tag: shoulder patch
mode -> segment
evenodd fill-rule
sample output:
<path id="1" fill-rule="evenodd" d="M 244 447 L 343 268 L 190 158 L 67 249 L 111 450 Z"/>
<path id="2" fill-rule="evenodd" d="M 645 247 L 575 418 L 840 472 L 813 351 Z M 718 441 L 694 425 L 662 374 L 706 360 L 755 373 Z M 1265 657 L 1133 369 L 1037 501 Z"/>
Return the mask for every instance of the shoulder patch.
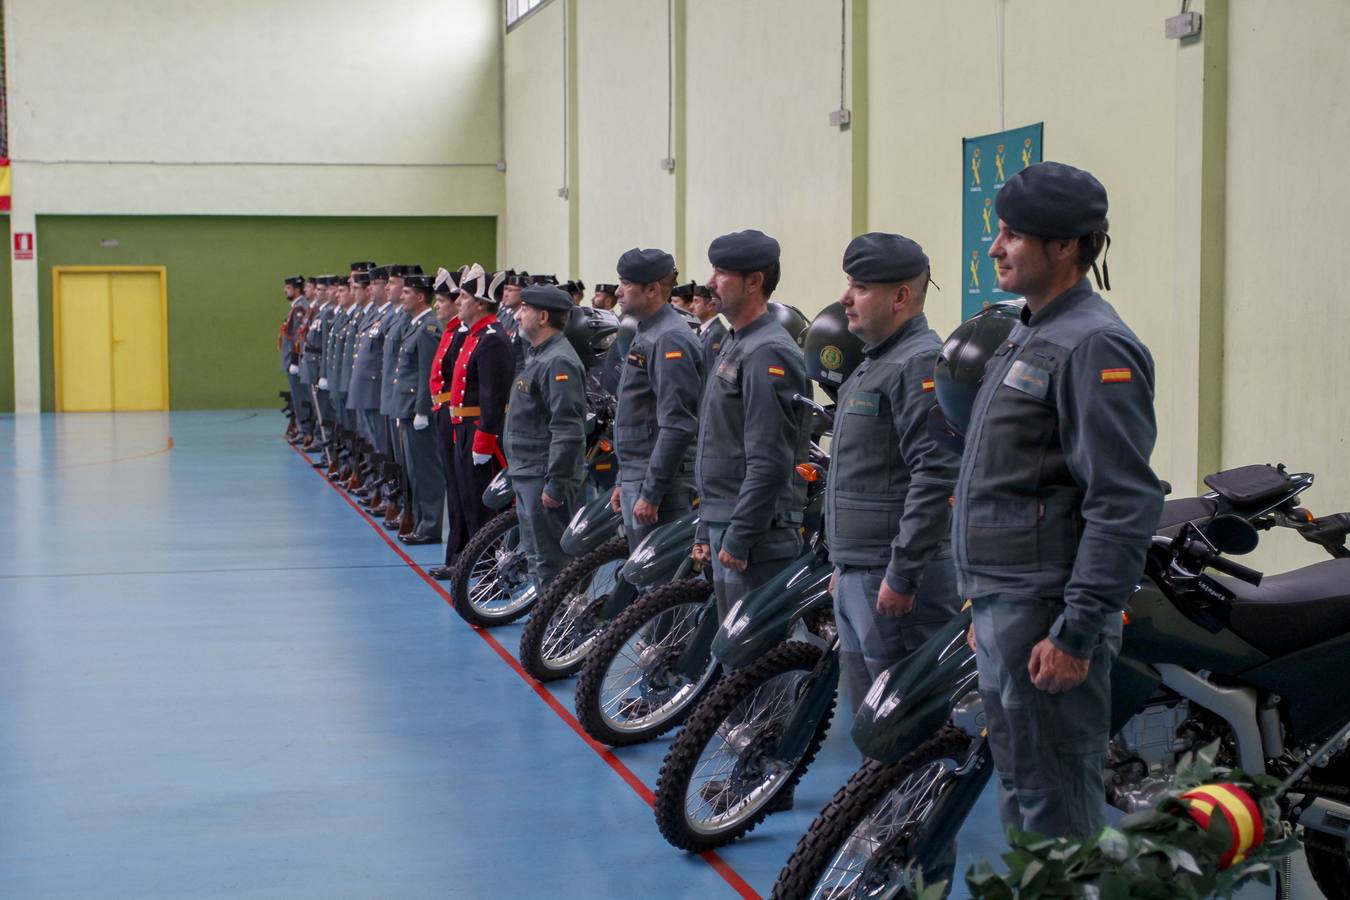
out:
<path id="1" fill-rule="evenodd" d="M 665 352 L 664 357 L 665 359 L 670 360 L 682 359 L 684 355 L 683 351 L 677 350 Z"/>
<path id="2" fill-rule="evenodd" d="M 565 373 L 559 373 L 554 376 L 554 382 L 564 382 L 569 381 L 569 375 Z"/>
<path id="3" fill-rule="evenodd" d="M 935 392 L 935 380 L 931 378 L 922 379 L 921 386 L 923 392 Z"/>
<path id="4" fill-rule="evenodd" d="M 1101 370 L 1100 377 L 1100 382 L 1104 384 L 1111 383 L 1130 383 L 1133 379 L 1132 369 L 1128 368 L 1108 368 Z"/>
<path id="5" fill-rule="evenodd" d="M 779 377 L 783 377 L 786 373 L 784 367 L 773 365 L 769 365 L 767 371 L 770 376 Z"/>

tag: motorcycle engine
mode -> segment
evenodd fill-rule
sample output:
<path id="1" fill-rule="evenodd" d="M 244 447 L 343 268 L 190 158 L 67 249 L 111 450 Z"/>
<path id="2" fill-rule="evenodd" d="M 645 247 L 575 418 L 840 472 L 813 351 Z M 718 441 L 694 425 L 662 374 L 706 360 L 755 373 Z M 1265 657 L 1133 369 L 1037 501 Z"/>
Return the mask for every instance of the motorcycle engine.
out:
<path id="1" fill-rule="evenodd" d="M 1109 743 L 1106 779 L 1107 800 L 1113 806 L 1127 813 L 1152 806 L 1158 796 L 1168 789 L 1181 757 L 1186 753 L 1205 744 L 1215 736 L 1198 720 L 1192 719 L 1189 704 L 1185 699 L 1171 703 L 1148 706 L 1132 717 Z"/>

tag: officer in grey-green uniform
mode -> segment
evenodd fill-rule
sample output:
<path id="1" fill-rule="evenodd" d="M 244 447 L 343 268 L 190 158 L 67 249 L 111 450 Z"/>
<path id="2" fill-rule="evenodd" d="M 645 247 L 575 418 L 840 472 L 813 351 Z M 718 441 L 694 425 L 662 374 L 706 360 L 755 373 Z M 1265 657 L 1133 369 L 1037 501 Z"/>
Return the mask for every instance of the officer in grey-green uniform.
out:
<path id="1" fill-rule="evenodd" d="M 1107 194 L 1093 175 L 1070 166 L 1047 162 L 1030 166 L 1008 180 L 995 199 L 1000 231 L 988 254 L 997 262 L 1000 289 L 1027 297 L 1021 321 L 990 360 L 972 408 L 954 502 L 953 547 L 960 591 L 972 600 L 979 678 L 1005 823 L 1049 836 L 1090 837 L 1103 826 L 1103 772 L 1110 720 L 1110 669 L 1119 650 L 1123 609 L 1142 574 L 1144 557 L 1160 515 L 1163 491 L 1148 462 L 1155 443 L 1154 370 L 1150 352 L 1085 278 L 1107 238 Z"/>
<path id="2" fill-rule="evenodd" d="M 387 490 L 384 525 L 388 528 L 396 527 L 402 510 L 408 499 L 405 495 L 404 455 L 403 442 L 394 402 L 394 380 L 402 337 L 408 317 L 403 305 L 402 292 L 405 275 L 414 274 L 412 265 L 394 264 L 386 268 L 386 296 L 391 302 L 392 315 L 387 315 L 385 322 L 385 338 L 382 348 L 382 376 L 379 412 L 383 418 L 389 435 L 392 458 L 385 480 Z"/>
<path id="3" fill-rule="evenodd" d="M 308 394 L 308 387 L 301 383 L 301 341 L 309 310 L 303 292 L 305 280 L 303 276 L 297 275 L 284 278 L 284 293 L 290 305 L 278 338 L 281 368 L 287 377 L 295 426 L 300 437 L 309 437 L 313 430 L 313 421 L 310 412 L 313 404 Z"/>
<path id="4" fill-rule="evenodd" d="M 676 273 L 673 257 L 664 251 L 633 248 L 622 255 L 618 262 L 618 301 L 624 313 L 638 319 L 637 331 L 621 368 L 614 425 L 614 444 L 619 466 L 619 483 L 613 492 L 612 505 L 621 510 L 630 553 L 654 527 L 673 521 L 691 509 L 694 447 L 698 431 L 698 405 L 702 382 L 702 353 L 697 339 L 668 301 Z"/>
<path id="5" fill-rule="evenodd" d="M 693 550 L 694 559 L 711 560 L 719 615 L 723 616 L 745 593 L 768 580 L 799 552 L 806 482 L 794 472 L 796 463 L 805 460 L 809 437 L 805 411 L 794 402 L 794 395 L 810 396 L 801 350 L 766 307 L 780 277 L 779 242 L 759 231 L 752 230 L 719 236 L 708 248 L 714 271 L 707 286 L 732 329 L 707 380 L 700 409 L 695 479 L 700 501 L 700 523 Z"/>
<path id="6" fill-rule="evenodd" d="M 434 432 L 430 427 L 432 400 L 429 381 L 433 362 L 442 334 L 441 324 L 432 313 L 433 278 L 425 275 L 407 275 L 403 280 L 402 299 L 407 318 L 402 330 L 392 390 L 394 416 L 398 419 L 411 498 L 405 498 L 414 514 L 412 532 L 399 534 L 399 540 L 411 545 L 440 543 L 442 539 L 445 502 L 445 479 Z"/>
<path id="7" fill-rule="evenodd" d="M 351 462 L 350 443 L 351 424 L 346 402 L 344 372 L 345 354 L 353 312 L 353 302 L 348 279 L 337 275 L 334 280 L 337 311 L 325 338 L 324 363 L 324 373 L 335 425 L 335 440 L 336 450 L 341 467 L 336 476 L 343 480 L 348 477 Z"/>
<path id="8" fill-rule="evenodd" d="M 935 402 L 934 367 L 943 342 L 927 323 L 924 309 L 930 270 L 928 258 L 918 243 L 896 234 L 870 233 L 857 236 L 846 248 L 842 264 L 849 283 L 841 299 L 850 331 L 864 342 L 864 359 L 839 389 L 825 502 L 826 537 L 835 571 L 833 593 L 844 680 L 855 713 L 873 680 L 922 644 L 959 610 L 950 545 L 950 500 L 960 461 L 957 453 L 936 443 L 926 425 Z"/>
<path id="9" fill-rule="evenodd" d="M 573 307 L 571 296 L 553 285 L 533 285 L 523 289 L 515 317 L 520 334 L 530 347 L 525 367 L 515 377 L 511 392 L 505 428 L 504 449 L 517 500 L 521 536 L 536 590 L 542 592 L 567 562 L 559 541 L 581 499 L 585 470 L 584 463 L 585 369 L 577 353 L 562 332 Z"/>

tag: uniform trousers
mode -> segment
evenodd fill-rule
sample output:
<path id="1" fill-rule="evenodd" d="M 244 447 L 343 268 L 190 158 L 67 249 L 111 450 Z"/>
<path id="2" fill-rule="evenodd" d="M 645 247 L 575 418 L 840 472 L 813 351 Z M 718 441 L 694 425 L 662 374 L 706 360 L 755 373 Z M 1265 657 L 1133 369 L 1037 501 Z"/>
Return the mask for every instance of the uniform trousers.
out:
<path id="1" fill-rule="evenodd" d="M 877 599 L 886 571 L 886 566 L 869 567 L 852 565 L 837 565 L 834 610 L 840 645 L 842 674 L 851 706 L 856 713 L 873 681 L 882 673 L 920 647 L 958 612 L 959 606 L 953 565 L 949 552 L 932 560 L 925 569 L 913 608 L 908 614 L 899 617 L 880 613 L 877 609 Z"/>
<path id="2" fill-rule="evenodd" d="M 545 478 L 515 476 L 512 480 L 519 519 L 521 543 L 526 551 L 530 574 L 537 591 L 540 595 L 568 562 L 560 543 L 563 534 L 573 515 L 580 504 L 583 486 L 580 481 L 569 488 L 562 500 L 562 506 L 554 509 L 544 508 L 541 497 L 545 483 Z"/>
<path id="3" fill-rule="evenodd" d="M 620 482 L 620 500 L 624 527 L 630 554 L 634 552 L 643 539 L 655 529 L 678 519 L 692 508 L 693 489 L 691 483 L 677 480 L 666 493 L 658 507 L 658 517 L 656 523 L 649 525 L 640 525 L 633 516 L 634 508 L 639 498 L 642 485 L 641 481 Z"/>
<path id="4" fill-rule="evenodd" d="M 771 527 L 760 543 L 774 546 L 774 551 L 767 553 L 753 546 L 749 552 L 748 566 L 744 572 L 728 568 L 721 563 L 718 556 L 728 523 L 708 523 L 714 588 L 719 618 L 724 621 L 732 606 L 748 593 L 771 579 L 801 552 L 801 535 L 796 529 Z"/>
<path id="5" fill-rule="evenodd" d="M 389 455 L 389 443 L 388 430 L 377 409 L 362 409 L 357 411 L 358 418 L 363 421 L 367 438 L 375 449 L 375 452 L 384 455 Z"/>
<path id="6" fill-rule="evenodd" d="M 297 428 L 302 435 L 307 436 L 313 433 L 314 427 L 312 412 L 313 403 L 309 391 L 309 386 L 302 383 L 298 375 L 292 375 L 288 370 L 287 375 L 288 385 L 291 397 L 291 402 Z"/>
<path id="7" fill-rule="evenodd" d="M 979 684 L 999 786 L 999 804 L 1003 823 L 1050 837 L 1089 838 L 1104 826 L 1104 767 L 1111 719 L 1110 670 L 1120 648 L 1122 619 L 1113 616 L 1094 649 L 1086 682 L 1066 692 L 1052 695 L 1033 686 L 1027 668 L 1032 648 L 1047 634 L 1065 605 L 1058 599 L 1004 594 L 973 598 Z"/>
<path id="8" fill-rule="evenodd" d="M 474 464 L 472 447 L 479 419 L 473 417 L 458 424 L 449 424 L 449 445 L 445 448 L 447 496 L 450 527 L 446 550 L 445 564 L 450 565 L 477 531 L 484 526 L 494 513 L 482 502 L 483 495 L 488 485 L 501 469 L 501 462 L 495 457 L 481 465 Z"/>
<path id="9" fill-rule="evenodd" d="M 414 520 L 413 535 L 419 538 L 431 537 L 439 542 L 443 535 L 442 529 L 445 507 L 445 479 L 437 449 L 435 431 L 429 426 L 420 430 L 413 427 L 413 418 L 399 419 L 407 478 L 411 495 L 404 501 L 411 506 Z"/>

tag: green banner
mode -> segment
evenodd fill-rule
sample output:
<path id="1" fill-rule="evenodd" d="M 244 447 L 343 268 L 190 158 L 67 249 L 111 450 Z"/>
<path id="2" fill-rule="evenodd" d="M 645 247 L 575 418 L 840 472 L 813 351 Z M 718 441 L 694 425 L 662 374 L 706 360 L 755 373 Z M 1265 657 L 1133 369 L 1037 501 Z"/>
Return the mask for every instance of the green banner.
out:
<path id="1" fill-rule="evenodd" d="M 962 320 L 972 317 L 988 304 L 1015 296 L 999 289 L 993 261 L 988 257 L 988 250 L 999 232 L 993 198 L 1007 179 L 1028 166 L 1042 160 L 1043 122 L 1021 128 L 975 137 L 963 138 L 963 164 L 962 187 L 963 197 Z"/>

